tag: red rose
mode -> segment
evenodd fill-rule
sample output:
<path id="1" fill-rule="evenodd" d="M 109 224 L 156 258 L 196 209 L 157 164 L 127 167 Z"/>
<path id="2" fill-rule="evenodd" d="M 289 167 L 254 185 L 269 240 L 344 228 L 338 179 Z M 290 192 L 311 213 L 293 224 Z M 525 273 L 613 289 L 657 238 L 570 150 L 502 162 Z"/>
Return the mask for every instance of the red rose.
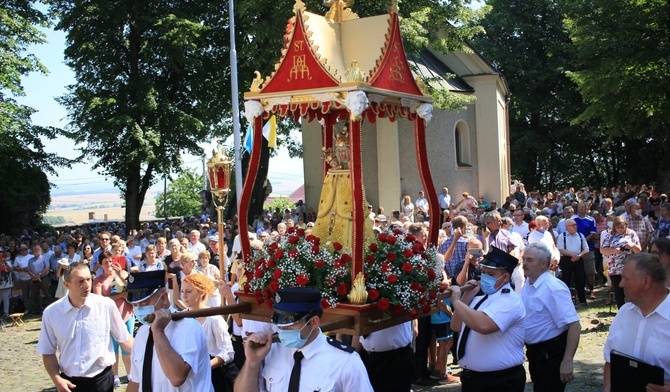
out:
<path id="1" fill-rule="evenodd" d="M 392 310 L 396 313 L 402 313 L 404 310 L 402 306 L 403 305 L 397 304 L 392 306 Z"/>
<path id="2" fill-rule="evenodd" d="M 313 243 L 317 245 L 320 245 L 320 239 L 318 237 L 314 237 Z"/>
<path id="3" fill-rule="evenodd" d="M 297 249 L 293 249 L 289 251 L 289 256 L 293 258 L 294 258 L 298 257 L 298 253 Z"/>
<path id="4" fill-rule="evenodd" d="M 418 292 L 420 293 L 424 293 L 426 291 L 426 287 L 422 286 L 419 286 L 418 288 Z"/>
<path id="5" fill-rule="evenodd" d="M 366 261 L 368 264 L 372 264 L 374 263 L 376 259 L 374 255 L 370 254 L 371 255 L 366 256 Z"/>
<path id="6" fill-rule="evenodd" d="M 381 266 L 381 271 L 384 272 L 388 272 L 391 266 L 387 263 L 383 263 Z"/>
<path id="7" fill-rule="evenodd" d="M 272 252 L 273 251 L 277 250 L 278 246 L 276 242 L 272 242 L 269 246 L 269 248 Z"/>
<path id="8" fill-rule="evenodd" d="M 378 240 L 383 243 L 385 243 L 387 239 L 387 234 L 385 233 L 380 233 L 378 237 Z"/>
<path id="9" fill-rule="evenodd" d="M 288 242 L 291 244 L 296 244 L 299 240 L 300 238 L 297 236 L 291 236 L 288 238 Z"/>
<path id="10" fill-rule="evenodd" d="M 333 245 L 334 250 L 339 251 L 343 248 L 343 245 L 342 244 L 338 242 L 334 242 Z"/>
<path id="11" fill-rule="evenodd" d="M 371 243 L 369 246 L 369 250 L 372 252 L 377 252 L 378 250 L 378 245 L 375 243 Z"/>
<path id="12" fill-rule="evenodd" d="M 393 274 L 391 274 L 387 277 L 387 281 L 390 283 L 396 283 L 398 280 L 397 276 Z"/>
<path id="13" fill-rule="evenodd" d="M 247 282 L 246 281 L 243 285 L 243 290 L 245 293 L 249 293 L 250 289 L 250 284 Z"/>
<path id="14" fill-rule="evenodd" d="M 413 269 L 413 267 L 411 263 L 407 262 L 404 262 L 402 266 L 403 271 L 407 273 L 411 273 Z"/>
<path id="15" fill-rule="evenodd" d="M 394 230 L 393 228 L 393 233 L 397 235 L 399 235 L 403 233 L 403 230 L 399 229 L 400 228 L 395 228 Z"/>
<path id="16" fill-rule="evenodd" d="M 301 237 L 303 237 L 305 234 L 305 230 L 300 228 L 298 228 L 297 231 L 297 235 Z"/>
<path id="17" fill-rule="evenodd" d="M 315 261 L 315 267 L 317 268 L 321 268 L 323 267 L 325 263 L 324 260 L 320 259 Z"/>
<path id="18" fill-rule="evenodd" d="M 314 254 L 318 253 L 320 249 L 319 245 L 316 245 L 316 244 L 312 246 L 311 250 L 313 254 Z"/>
<path id="19" fill-rule="evenodd" d="M 314 243 L 314 241 L 317 237 L 312 234 L 309 235 L 305 238 L 307 242 L 308 241 Z"/>
<path id="20" fill-rule="evenodd" d="M 422 306 L 427 304 L 427 300 L 424 296 L 420 297 L 418 302 L 420 306 L 421 304 Z"/>
<path id="21" fill-rule="evenodd" d="M 264 274 L 263 270 L 260 269 L 256 269 L 254 273 L 254 277 L 258 279 L 258 278 L 262 278 Z"/>
<path id="22" fill-rule="evenodd" d="M 412 248 L 413 253 L 416 254 L 421 254 L 424 249 L 423 250 L 423 246 L 424 245 L 416 243 Z"/>
<path id="23" fill-rule="evenodd" d="M 397 237 L 393 236 L 388 236 L 386 240 L 386 242 L 390 245 L 394 245 L 397 241 Z"/>
<path id="24" fill-rule="evenodd" d="M 321 306 L 323 309 L 327 309 L 331 307 L 331 306 L 327 299 L 325 297 L 321 302 Z"/>
<path id="25" fill-rule="evenodd" d="M 414 256 L 414 252 L 410 249 L 405 249 L 403 253 L 406 258 L 410 258 Z"/>
<path id="26" fill-rule="evenodd" d="M 257 260 L 254 264 L 254 268 L 257 269 L 255 270 L 262 269 L 264 261 L 266 260 L 262 259 L 258 261 Z"/>
<path id="27" fill-rule="evenodd" d="M 284 254 L 283 250 L 279 249 L 274 253 L 274 257 L 275 259 L 279 259 L 283 258 Z"/>
<path id="28" fill-rule="evenodd" d="M 417 318 L 418 314 L 418 312 L 414 309 L 409 312 L 409 316 L 412 320 L 413 319 Z"/>
<path id="29" fill-rule="evenodd" d="M 245 270 L 244 275 L 247 279 L 247 281 L 251 281 L 253 279 L 253 275 L 250 271 L 246 271 Z"/>
<path id="30" fill-rule="evenodd" d="M 421 309 L 423 313 L 427 313 L 431 312 L 432 308 L 430 305 L 424 305 Z"/>
<path id="31" fill-rule="evenodd" d="M 387 252 L 386 255 L 386 260 L 390 262 L 392 262 L 396 260 L 396 254 L 392 252 Z"/>
<path id="32" fill-rule="evenodd" d="M 349 288 L 348 284 L 344 283 L 337 287 L 337 294 L 341 296 L 343 296 L 347 294 L 349 290 Z"/>
<path id="33" fill-rule="evenodd" d="M 279 279 L 282 275 L 282 271 L 279 269 L 275 269 L 273 273 L 273 279 Z"/>
<path id="34" fill-rule="evenodd" d="M 295 227 L 289 227 L 287 230 L 288 235 L 289 234 L 291 234 L 295 233 L 296 230 Z"/>
<path id="35" fill-rule="evenodd" d="M 272 258 L 268 260 L 267 265 L 268 268 L 274 268 L 276 267 L 276 263 L 274 259 L 272 259 Z"/>
<path id="36" fill-rule="evenodd" d="M 342 268 L 343 266 L 343 264 L 340 258 L 334 260 L 333 264 L 335 268 Z"/>
<path id="37" fill-rule="evenodd" d="M 429 298 L 433 300 L 437 298 L 437 292 L 433 290 L 432 289 L 429 293 Z"/>
<path id="38" fill-rule="evenodd" d="M 410 285 L 410 289 L 413 291 L 418 291 L 419 285 L 417 282 L 412 282 Z"/>
<path id="39" fill-rule="evenodd" d="M 374 302 L 375 301 L 379 298 L 380 294 L 378 290 L 374 289 L 372 289 L 368 291 L 368 293 L 369 299 Z"/>
<path id="40" fill-rule="evenodd" d="M 428 276 L 429 280 L 435 280 L 436 278 L 436 272 L 432 268 L 428 270 Z"/>
<path id="41" fill-rule="evenodd" d="M 276 280 L 272 280 L 269 285 L 269 288 L 270 292 L 274 293 L 279 289 L 279 285 L 277 281 Z"/>
<path id="42" fill-rule="evenodd" d="M 412 234 L 407 234 L 406 239 L 406 241 L 411 242 L 412 242 L 416 240 L 416 237 Z"/>
<path id="43" fill-rule="evenodd" d="M 308 278 L 305 274 L 301 274 L 296 277 L 296 283 L 301 286 L 304 286 L 308 284 L 309 282 L 309 276 Z"/>
<path id="44" fill-rule="evenodd" d="M 388 299 L 384 298 L 380 300 L 379 300 L 377 304 L 378 308 L 383 311 L 388 310 L 390 306 Z"/>
<path id="45" fill-rule="evenodd" d="M 342 262 L 346 263 L 350 263 L 352 261 L 351 256 L 345 253 L 346 254 L 342 254 L 341 258 Z"/>
<path id="46" fill-rule="evenodd" d="M 424 253 L 422 255 L 421 253 L 421 258 L 424 259 L 428 259 L 428 255 Z"/>

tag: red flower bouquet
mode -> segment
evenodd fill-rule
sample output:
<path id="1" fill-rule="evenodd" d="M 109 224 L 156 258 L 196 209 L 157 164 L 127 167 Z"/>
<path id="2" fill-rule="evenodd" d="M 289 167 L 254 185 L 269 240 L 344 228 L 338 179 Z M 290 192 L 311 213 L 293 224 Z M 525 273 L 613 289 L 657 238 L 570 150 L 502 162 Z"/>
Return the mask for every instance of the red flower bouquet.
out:
<path id="1" fill-rule="evenodd" d="M 415 318 L 418 314 L 418 310 L 429 312 L 437 297 L 443 267 L 439 261 L 436 248 L 432 246 L 425 250 L 423 245 L 416 241 L 414 236 L 401 229 L 395 229 L 379 234 L 377 243 L 370 244 L 366 254 L 364 268 L 369 301 L 376 302 L 378 308 L 384 311 L 391 309 L 394 313 L 408 312 Z"/>
<path id="2" fill-rule="evenodd" d="M 341 244 L 333 243 L 334 253 L 321 246 L 319 238 L 312 235 L 305 236 L 304 230 L 291 228 L 279 240 L 268 245 L 255 257 L 252 263 L 247 264 L 247 272 L 248 282 L 243 289 L 247 292 L 253 292 L 258 303 L 265 303 L 271 307 L 276 291 L 281 288 L 300 286 L 315 288 L 321 291 L 323 299 L 322 303 L 324 307 L 335 307 L 340 300 L 345 300 L 351 284 L 351 256 L 344 252 Z"/>

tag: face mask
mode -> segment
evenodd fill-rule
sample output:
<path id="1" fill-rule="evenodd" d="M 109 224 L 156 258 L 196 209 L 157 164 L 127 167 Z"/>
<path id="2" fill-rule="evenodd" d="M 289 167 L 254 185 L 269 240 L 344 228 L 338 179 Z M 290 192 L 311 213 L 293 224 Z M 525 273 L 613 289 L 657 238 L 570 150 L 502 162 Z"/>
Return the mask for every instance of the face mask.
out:
<path id="1" fill-rule="evenodd" d="M 541 228 L 538 230 L 542 233 L 544 233 L 546 230 L 546 228 Z"/>
<path id="2" fill-rule="evenodd" d="M 640 216 L 642 216 L 642 211 L 641 209 L 637 209 L 636 211 L 635 209 L 635 215 L 639 217 Z"/>
<path id="3" fill-rule="evenodd" d="M 607 222 L 607 225 L 609 229 L 612 229 L 613 227 L 613 223 L 614 222 L 611 221 Z"/>
<path id="4" fill-rule="evenodd" d="M 288 348 L 299 348 L 304 346 L 311 335 L 311 330 L 309 335 L 305 338 L 301 338 L 301 329 L 310 324 L 309 323 L 297 330 L 288 330 L 278 329 L 278 335 L 282 345 Z"/>
<path id="5" fill-rule="evenodd" d="M 498 280 L 491 276 L 486 274 L 482 274 L 481 277 L 480 286 L 482 290 L 485 294 L 489 295 L 493 294 L 497 292 L 497 288 L 496 290 L 495 285 L 496 284 Z"/>
<path id="6" fill-rule="evenodd" d="M 141 324 L 145 325 L 149 325 L 152 323 L 150 322 L 145 320 L 145 317 L 151 314 L 155 311 L 155 304 L 159 302 L 160 300 L 160 296 L 159 298 L 154 305 L 136 306 L 134 306 L 134 314 L 137 320 L 139 320 Z"/>
<path id="7" fill-rule="evenodd" d="M 156 240 L 155 239 L 151 239 L 149 240 L 150 244 L 155 244 Z"/>

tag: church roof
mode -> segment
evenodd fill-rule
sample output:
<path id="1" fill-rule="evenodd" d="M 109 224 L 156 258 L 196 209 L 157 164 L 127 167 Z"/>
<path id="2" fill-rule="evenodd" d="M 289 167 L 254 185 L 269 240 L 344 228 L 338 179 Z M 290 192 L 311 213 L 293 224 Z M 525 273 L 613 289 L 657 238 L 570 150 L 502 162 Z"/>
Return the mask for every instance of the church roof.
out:
<path id="1" fill-rule="evenodd" d="M 413 70 L 425 80 L 430 80 L 430 82 L 435 88 L 447 90 L 460 93 L 474 93 L 474 88 L 472 87 L 447 66 L 444 62 L 439 59 L 429 50 L 422 50 L 418 56 L 408 55 L 408 61 Z"/>

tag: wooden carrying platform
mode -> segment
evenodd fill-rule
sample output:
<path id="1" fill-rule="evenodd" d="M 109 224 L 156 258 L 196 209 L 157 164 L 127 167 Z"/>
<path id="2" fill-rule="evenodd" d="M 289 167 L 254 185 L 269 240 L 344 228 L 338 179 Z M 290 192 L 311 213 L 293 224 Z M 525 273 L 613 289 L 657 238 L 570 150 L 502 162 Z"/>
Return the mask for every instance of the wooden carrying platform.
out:
<path id="1" fill-rule="evenodd" d="M 322 319 L 322 331 L 340 333 L 361 336 L 400 324 L 411 320 L 408 312 L 398 313 L 394 313 L 389 309 L 386 313 L 378 308 L 375 304 L 356 305 L 346 304 L 341 304 L 334 308 L 324 309 L 324 313 Z M 251 311 L 244 313 L 240 313 L 240 318 L 266 322 L 270 322 L 272 314 L 272 310 L 268 308 L 265 303 L 258 305 L 254 294 L 249 294 L 241 292 L 236 293 L 241 302 L 246 303 L 251 305 Z M 437 311 L 437 307 L 433 307 L 430 313 L 418 312 L 418 318 L 425 317 Z"/>

